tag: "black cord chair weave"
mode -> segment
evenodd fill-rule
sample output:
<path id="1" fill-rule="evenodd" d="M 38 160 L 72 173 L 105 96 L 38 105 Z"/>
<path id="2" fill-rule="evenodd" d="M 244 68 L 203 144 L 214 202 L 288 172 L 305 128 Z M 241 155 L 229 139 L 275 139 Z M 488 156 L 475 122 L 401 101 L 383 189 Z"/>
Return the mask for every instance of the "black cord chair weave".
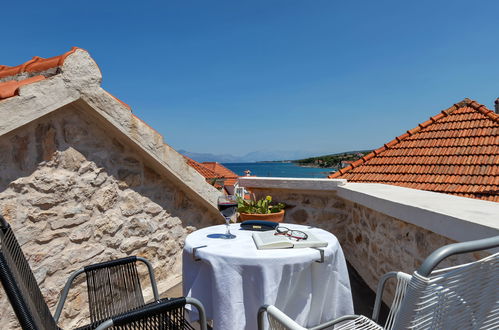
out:
<path id="1" fill-rule="evenodd" d="M 105 329 L 112 326 L 116 329 L 175 329 L 188 330 L 193 328 L 185 319 L 185 305 L 190 304 L 196 308 L 200 316 L 201 329 L 206 330 L 206 320 L 204 308 L 198 300 L 190 298 L 159 299 L 158 293 L 151 264 L 141 257 L 129 257 L 88 266 L 72 274 L 63 291 L 54 318 L 49 310 L 34 276 L 9 224 L 0 215 L 0 280 L 16 315 L 23 329 L 44 330 L 61 329 L 56 325 L 72 283 L 78 275 L 85 273 L 87 280 L 87 288 L 89 296 L 90 323 L 78 329 Z M 136 265 L 137 261 L 144 262 L 148 268 L 155 302 L 145 305 Z"/>
<path id="2" fill-rule="evenodd" d="M 140 308 L 145 305 L 144 299 L 136 263 L 141 262 L 147 266 L 149 273 L 149 277 L 155 301 L 159 301 L 159 296 L 152 266 L 146 259 L 138 257 L 133 256 L 104 262 L 87 266 L 73 273 L 69 278 L 62 292 L 54 317 L 56 321 L 58 321 L 68 294 L 73 282 L 80 276 L 86 277 L 90 319 L 92 323 L 109 318 L 116 315 Z"/>

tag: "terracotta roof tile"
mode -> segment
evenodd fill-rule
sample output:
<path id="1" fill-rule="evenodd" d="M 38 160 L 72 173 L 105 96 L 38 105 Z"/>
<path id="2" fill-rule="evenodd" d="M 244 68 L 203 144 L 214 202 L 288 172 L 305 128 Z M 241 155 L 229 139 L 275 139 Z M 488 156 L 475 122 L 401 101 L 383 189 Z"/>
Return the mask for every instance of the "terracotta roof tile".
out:
<path id="1" fill-rule="evenodd" d="M 221 178 L 221 176 L 217 173 L 198 162 L 184 155 L 184 157 L 189 165 L 192 167 L 207 179 L 214 179 Z"/>
<path id="2" fill-rule="evenodd" d="M 349 166 L 331 175 L 330 178 L 344 178 L 352 182 L 371 182 L 391 184 L 417 189 L 433 191 L 499 202 L 499 116 L 492 111 L 472 100 L 465 99 L 403 134 Z"/>
<path id="3" fill-rule="evenodd" d="M 3 99 L 11 97 L 17 94 L 20 87 L 25 85 L 45 79 L 45 77 L 40 75 L 32 77 L 22 80 L 18 81 L 16 80 L 12 80 L 5 82 L 0 83 L 0 100 Z"/>
<path id="4" fill-rule="evenodd" d="M 209 182 L 215 179 L 219 179 L 223 180 L 223 186 L 234 186 L 237 182 L 239 176 L 221 164 L 216 162 L 208 162 L 200 163 L 184 155 L 184 157 L 189 165 L 193 167 L 197 171 L 206 178 L 207 181 Z M 217 181 L 214 186 L 217 188 L 223 187 Z"/>
<path id="5" fill-rule="evenodd" d="M 203 162 L 202 164 L 206 167 L 221 175 L 225 178 L 238 178 L 238 175 L 227 168 L 221 164 L 217 162 Z"/>
<path id="6" fill-rule="evenodd" d="M 47 70 L 56 67 L 61 66 L 66 58 L 67 57 L 75 52 L 79 47 L 73 47 L 70 51 L 65 53 L 61 55 L 48 58 L 43 58 L 36 56 L 30 60 L 19 65 L 15 66 L 0 65 L 0 78 L 4 78 L 10 76 L 14 76 L 24 72 L 39 72 Z"/>
<path id="7" fill-rule="evenodd" d="M 58 68 L 63 65 L 66 58 L 80 48 L 73 46 L 71 50 L 61 55 L 48 58 L 43 58 L 36 56 L 24 63 L 13 67 L 4 65 L 0 65 L 0 88 L 4 87 L 4 93 L 0 92 L 0 99 L 11 97 L 17 94 L 9 91 L 17 82 L 19 85 L 16 89 L 23 85 L 38 81 L 43 79 L 39 77 L 49 77 L 57 73 L 58 71 L 49 72 L 46 70 Z M 130 106 L 113 95 L 107 92 L 111 96 L 131 111 Z M 34 76 L 37 73 L 41 74 Z"/>
<path id="8" fill-rule="evenodd" d="M 61 55 L 49 58 L 43 58 L 35 56 L 30 60 L 24 63 L 17 66 L 12 67 L 4 65 L 0 66 L 0 78 L 4 78 L 9 76 L 13 76 L 25 72 L 39 72 L 62 65 L 67 56 L 75 52 L 79 48 L 74 46 L 71 50 Z"/>
<path id="9" fill-rule="evenodd" d="M 238 179 L 230 178 L 229 179 L 225 179 L 224 184 L 224 186 L 233 186 L 237 183 Z"/>

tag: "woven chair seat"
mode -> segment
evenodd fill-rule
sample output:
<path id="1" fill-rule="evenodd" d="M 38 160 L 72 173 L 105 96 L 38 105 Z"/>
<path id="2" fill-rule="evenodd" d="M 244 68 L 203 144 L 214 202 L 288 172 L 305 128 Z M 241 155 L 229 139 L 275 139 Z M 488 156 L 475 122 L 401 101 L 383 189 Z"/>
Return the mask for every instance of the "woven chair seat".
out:
<path id="1" fill-rule="evenodd" d="M 380 325 L 368 318 L 362 315 L 356 319 L 345 322 L 341 324 L 336 325 L 336 327 L 331 327 L 328 329 L 343 330 L 383 330 L 384 328 L 380 326 Z"/>

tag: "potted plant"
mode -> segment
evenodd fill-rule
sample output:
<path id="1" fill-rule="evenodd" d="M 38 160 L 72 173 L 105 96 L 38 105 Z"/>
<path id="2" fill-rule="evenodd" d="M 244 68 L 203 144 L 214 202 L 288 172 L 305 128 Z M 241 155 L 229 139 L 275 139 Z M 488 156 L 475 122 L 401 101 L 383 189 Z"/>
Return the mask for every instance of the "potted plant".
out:
<path id="1" fill-rule="evenodd" d="M 277 222 L 282 222 L 284 218 L 284 212 L 285 204 L 283 203 L 272 204 L 272 196 L 267 196 L 259 200 L 252 199 L 246 200 L 241 197 L 237 197 L 238 205 L 238 211 L 240 215 L 240 221 L 251 220 L 263 220 Z"/>

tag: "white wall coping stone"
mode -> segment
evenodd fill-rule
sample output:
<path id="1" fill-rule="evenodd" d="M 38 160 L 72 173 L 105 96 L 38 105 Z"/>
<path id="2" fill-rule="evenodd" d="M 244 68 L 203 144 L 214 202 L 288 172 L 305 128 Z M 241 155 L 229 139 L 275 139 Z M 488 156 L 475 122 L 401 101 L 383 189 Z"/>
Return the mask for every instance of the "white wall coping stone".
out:
<path id="1" fill-rule="evenodd" d="M 476 199 L 456 196 L 447 194 L 425 191 L 390 185 L 371 183 L 348 183 L 337 190 L 338 196 L 365 206 L 380 212 L 413 224 L 456 241 L 466 241 L 499 235 L 499 203 Z"/>
<path id="2" fill-rule="evenodd" d="M 447 194 L 425 191 L 390 185 L 371 183 L 351 183 L 343 179 L 274 178 L 252 177 L 244 177 L 239 179 L 240 185 L 249 188 L 256 188 L 335 191 L 339 197 L 357 203 L 374 210 L 423 228 L 456 241 L 466 241 L 499 235 L 499 203 L 476 199 L 461 197 Z"/>
<path id="3" fill-rule="evenodd" d="M 292 178 L 270 177 L 239 177 L 239 186 L 255 188 L 266 188 L 289 189 L 312 190 L 335 190 L 339 186 L 346 184 L 347 180 L 343 179 L 332 179 L 310 178 Z"/>

